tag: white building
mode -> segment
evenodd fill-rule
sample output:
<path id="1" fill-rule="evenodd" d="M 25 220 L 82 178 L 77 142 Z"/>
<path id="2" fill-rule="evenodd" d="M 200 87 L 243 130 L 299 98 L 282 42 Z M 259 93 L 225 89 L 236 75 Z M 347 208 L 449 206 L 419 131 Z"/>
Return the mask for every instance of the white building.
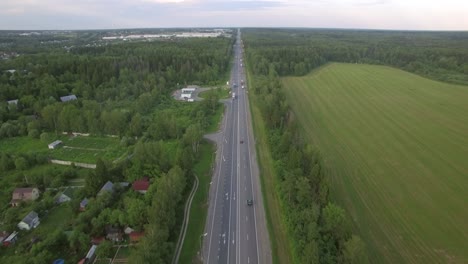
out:
<path id="1" fill-rule="evenodd" d="M 181 92 L 181 99 L 191 99 L 192 97 L 192 92 L 193 94 L 196 90 L 196 87 L 186 87 L 188 88 L 183 88 Z"/>

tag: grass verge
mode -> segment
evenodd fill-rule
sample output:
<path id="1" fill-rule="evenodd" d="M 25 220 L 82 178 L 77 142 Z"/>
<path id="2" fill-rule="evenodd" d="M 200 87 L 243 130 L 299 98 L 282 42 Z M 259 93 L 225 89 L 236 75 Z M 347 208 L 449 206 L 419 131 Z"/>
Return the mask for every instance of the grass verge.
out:
<path id="1" fill-rule="evenodd" d="M 197 192 L 195 193 L 190 211 L 190 217 L 185 238 L 182 249 L 179 261 L 181 263 L 199 263 L 198 253 L 201 247 L 201 237 L 203 233 L 207 215 L 208 203 L 207 203 L 211 177 L 211 169 L 214 159 L 214 154 L 215 148 L 213 144 L 204 141 L 200 148 L 200 157 L 198 162 L 194 168 L 194 172 L 197 176 L 199 180 L 199 186 Z"/>
<path id="2" fill-rule="evenodd" d="M 257 159 L 259 163 L 261 185 L 262 187 L 262 193 L 267 220 L 268 229 L 270 236 L 271 247 L 273 263 L 292 263 L 291 247 L 289 241 L 286 230 L 287 230 L 282 218 L 280 199 L 276 191 L 276 173 L 274 170 L 274 162 L 268 144 L 267 132 L 259 109 L 256 103 L 257 98 L 255 97 L 254 93 L 249 93 L 249 100 L 255 138 L 257 155 Z M 247 71 L 249 87 L 252 87 L 250 73 Z"/>

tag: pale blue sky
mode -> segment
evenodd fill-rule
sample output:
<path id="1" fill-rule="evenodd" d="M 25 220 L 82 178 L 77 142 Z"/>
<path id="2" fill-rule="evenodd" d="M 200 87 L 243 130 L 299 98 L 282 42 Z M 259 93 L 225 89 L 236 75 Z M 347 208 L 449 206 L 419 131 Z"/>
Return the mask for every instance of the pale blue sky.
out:
<path id="1" fill-rule="evenodd" d="M 82 0 L 0 0 L 0 30 L 11 29 L 89 29 L 155 27 L 304 27 L 337 28 L 394 29 L 421 30 L 468 30 L 468 0 L 310 0 L 267 0 L 263 1 L 227 0 Z"/>

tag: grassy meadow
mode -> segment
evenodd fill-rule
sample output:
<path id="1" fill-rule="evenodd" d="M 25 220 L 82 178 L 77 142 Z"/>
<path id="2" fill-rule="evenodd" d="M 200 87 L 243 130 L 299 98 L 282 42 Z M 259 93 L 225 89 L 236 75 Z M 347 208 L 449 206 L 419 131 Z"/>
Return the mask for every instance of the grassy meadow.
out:
<path id="1" fill-rule="evenodd" d="M 468 193 L 468 87 L 441 83 L 396 69 L 384 66 L 332 63 L 313 72 L 308 76 L 283 78 L 283 85 L 294 114 L 309 140 L 319 147 L 330 174 L 332 198 L 347 209 L 353 227 L 366 243 L 372 263 L 468 263 Z"/>
<path id="2" fill-rule="evenodd" d="M 30 138 L 25 136 L 21 137 L 8 138 L 0 140 L 0 152 L 19 154 L 33 151 L 46 153 L 50 158 L 76 162 L 90 163 L 95 164 L 98 157 L 111 161 L 115 160 L 123 156 L 126 152 L 126 148 L 120 145 L 120 139 L 113 137 L 99 137 L 91 136 L 87 137 L 83 136 L 71 137 L 64 135 L 55 136 L 45 143 L 39 139 Z M 48 149 L 48 144 L 57 139 L 63 140 L 63 144 L 61 147 L 52 150 Z"/>

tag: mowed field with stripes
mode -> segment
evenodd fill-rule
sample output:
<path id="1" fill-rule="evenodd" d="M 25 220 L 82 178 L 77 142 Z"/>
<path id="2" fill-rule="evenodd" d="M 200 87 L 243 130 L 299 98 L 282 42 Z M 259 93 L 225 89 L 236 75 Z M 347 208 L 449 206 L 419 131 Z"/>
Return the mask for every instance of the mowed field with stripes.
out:
<path id="1" fill-rule="evenodd" d="M 288 100 L 308 140 L 319 147 L 330 174 L 332 199 L 346 209 L 355 232 L 361 236 L 366 243 L 371 263 L 468 263 L 468 87 L 437 82 L 391 67 L 370 65 L 331 63 L 304 77 L 288 77 L 282 79 Z"/>

